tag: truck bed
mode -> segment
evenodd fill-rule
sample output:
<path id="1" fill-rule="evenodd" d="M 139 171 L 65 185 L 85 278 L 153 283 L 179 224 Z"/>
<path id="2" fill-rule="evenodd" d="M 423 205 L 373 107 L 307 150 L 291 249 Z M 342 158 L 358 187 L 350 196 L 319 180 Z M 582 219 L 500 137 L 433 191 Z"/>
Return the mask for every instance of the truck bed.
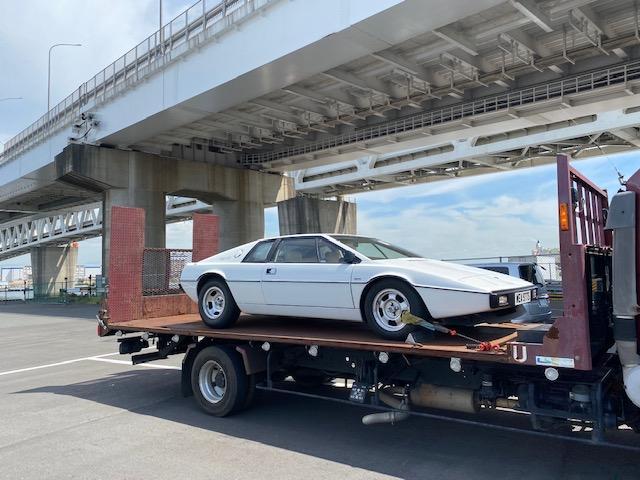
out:
<path id="1" fill-rule="evenodd" d="M 481 352 L 466 347 L 467 341 L 459 338 L 438 334 L 434 336 L 426 335 L 420 339 L 420 343 L 410 343 L 386 340 L 378 337 L 363 324 L 356 322 L 283 317 L 272 317 L 252 315 L 242 315 L 238 321 L 231 329 L 213 329 L 206 326 L 197 314 L 183 314 L 173 316 L 139 319 L 110 325 L 111 329 L 126 332 L 147 332 L 161 334 L 216 338 L 220 339 L 305 345 L 315 345 L 360 350 L 392 352 L 423 356 L 469 358 L 494 362 L 508 362 L 510 358 L 504 349 L 500 351 Z M 461 332 L 483 341 L 490 341 L 494 344 L 501 345 L 516 339 L 518 330 L 535 328 L 536 325 L 495 324 L 457 329 Z"/>

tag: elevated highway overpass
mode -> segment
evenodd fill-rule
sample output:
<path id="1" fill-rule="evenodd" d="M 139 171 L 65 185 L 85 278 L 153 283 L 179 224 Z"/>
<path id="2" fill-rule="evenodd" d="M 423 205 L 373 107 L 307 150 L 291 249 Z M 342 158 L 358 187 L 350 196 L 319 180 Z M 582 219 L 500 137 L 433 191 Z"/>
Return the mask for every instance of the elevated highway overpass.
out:
<path id="1" fill-rule="evenodd" d="M 221 200 L 229 207 L 222 212 L 236 241 L 254 236 L 261 226 L 239 225 L 249 217 L 257 222 L 263 204 L 291 197 L 291 182 L 282 182 L 285 193 L 262 195 L 276 187 L 272 174 L 291 176 L 296 191 L 326 198 L 368 190 L 539 165 L 551 161 L 559 151 L 577 157 L 639 148 L 640 102 L 640 14 L 633 0 L 448 0 L 326 0 L 322 2 L 299 0 L 230 0 L 220 3 L 202 0 L 84 84 L 44 116 L 7 143 L 0 159 L 0 220 L 10 220 L 37 212 L 86 204 L 104 196 L 106 203 L 139 206 L 156 211 L 155 230 L 164 229 L 164 207 L 159 194 L 189 195 L 204 201 Z M 215 166 L 218 177 L 228 175 L 234 181 L 206 183 L 194 188 L 166 180 L 168 176 L 184 178 L 195 163 Z M 126 183 L 108 183 L 102 176 L 118 156 L 121 168 L 130 172 Z M 152 167 L 151 157 L 173 171 L 170 176 Z M 234 201 L 245 205 L 239 210 L 229 208 Z M 247 196 L 254 188 L 262 192 L 257 196 Z M 137 159 L 122 164 L 124 155 Z"/>
<path id="2" fill-rule="evenodd" d="M 103 202 L 95 202 L 90 204 L 26 216 L 0 224 L 0 261 L 28 253 L 35 247 L 64 245 L 70 242 L 84 240 L 102 235 L 103 221 Z M 168 197 L 166 205 L 166 216 L 167 224 L 191 218 L 194 213 L 203 213 L 211 211 L 211 206 L 195 199 L 175 197 Z"/>

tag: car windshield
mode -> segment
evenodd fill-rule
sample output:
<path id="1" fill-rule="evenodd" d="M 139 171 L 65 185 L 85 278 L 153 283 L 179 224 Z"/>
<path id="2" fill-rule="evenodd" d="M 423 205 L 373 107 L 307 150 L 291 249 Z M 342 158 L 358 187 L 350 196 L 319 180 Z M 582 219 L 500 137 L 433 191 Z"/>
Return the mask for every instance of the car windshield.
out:
<path id="1" fill-rule="evenodd" d="M 420 256 L 396 246 L 390 244 L 376 239 L 356 236 L 337 235 L 332 237 L 336 240 L 353 249 L 372 260 L 394 259 L 403 258 L 420 258 Z"/>

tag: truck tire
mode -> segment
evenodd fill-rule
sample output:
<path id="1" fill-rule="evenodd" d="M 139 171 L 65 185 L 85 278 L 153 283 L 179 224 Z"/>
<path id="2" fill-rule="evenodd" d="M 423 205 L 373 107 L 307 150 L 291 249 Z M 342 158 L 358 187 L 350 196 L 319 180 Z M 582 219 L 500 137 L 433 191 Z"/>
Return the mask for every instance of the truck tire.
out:
<path id="1" fill-rule="evenodd" d="M 412 286 L 403 281 L 395 279 L 384 279 L 377 282 L 368 290 L 364 302 L 364 314 L 368 327 L 381 337 L 391 340 L 405 340 L 409 334 L 416 330 L 416 326 L 404 324 L 400 321 L 400 316 L 403 310 L 407 309 L 413 314 L 428 321 L 430 317 L 422 299 Z"/>
<path id="2" fill-rule="evenodd" d="M 215 416 L 222 417 L 232 414 L 248 406 L 249 378 L 245 371 L 241 356 L 230 346 L 211 346 L 205 348 L 198 353 L 194 361 L 191 373 L 191 383 L 195 398 L 200 407 L 207 413 Z"/>
<path id="3" fill-rule="evenodd" d="M 207 326 L 218 329 L 231 327 L 239 318 L 240 311 L 225 281 L 218 278 L 214 278 L 205 282 L 200 289 L 198 293 L 198 305 L 201 318 Z"/>

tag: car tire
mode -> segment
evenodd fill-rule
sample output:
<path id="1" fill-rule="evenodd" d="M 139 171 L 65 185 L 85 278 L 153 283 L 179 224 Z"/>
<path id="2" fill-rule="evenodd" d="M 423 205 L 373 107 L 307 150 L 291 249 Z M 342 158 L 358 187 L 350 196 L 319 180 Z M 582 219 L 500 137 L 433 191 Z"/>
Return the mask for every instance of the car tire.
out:
<path id="1" fill-rule="evenodd" d="M 241 356 L 232 347 L 224 346 L 211 346 L 203 349 L 199 352 L 194 360 L 191 372 L 191 384 L 197 404 L 207 413 L 219 417 L 227 416 L 247 407 L 250 402 L 248 396 L 250 392 L 250 380 L 245 371 Z"/>
<path id="2" fill-rule="evenodd" d="M 416 330 L 417 326 L 404 324 L 399 321 L 402 310 L 407 309 L 413 314 L 428 321 L 430 317 L 422 299 L 412 286 L 403 281 L 394 279 L 385 279 L 377 282 L 368 290 L 364 302 L 364 313 L 367 326 L 378 335 L 390 340 L 405 340 L 410 333 Z"/>
<path id="3" fill-rule="evenodd" d="M 198 295 L 198 305 L 201 318 L 207 326 L 218 329 L 231 327 L 239 318 L 240 311 L 225 281 L 221 279 L 215 278 L 205 282 L 199 290 Z"/>

